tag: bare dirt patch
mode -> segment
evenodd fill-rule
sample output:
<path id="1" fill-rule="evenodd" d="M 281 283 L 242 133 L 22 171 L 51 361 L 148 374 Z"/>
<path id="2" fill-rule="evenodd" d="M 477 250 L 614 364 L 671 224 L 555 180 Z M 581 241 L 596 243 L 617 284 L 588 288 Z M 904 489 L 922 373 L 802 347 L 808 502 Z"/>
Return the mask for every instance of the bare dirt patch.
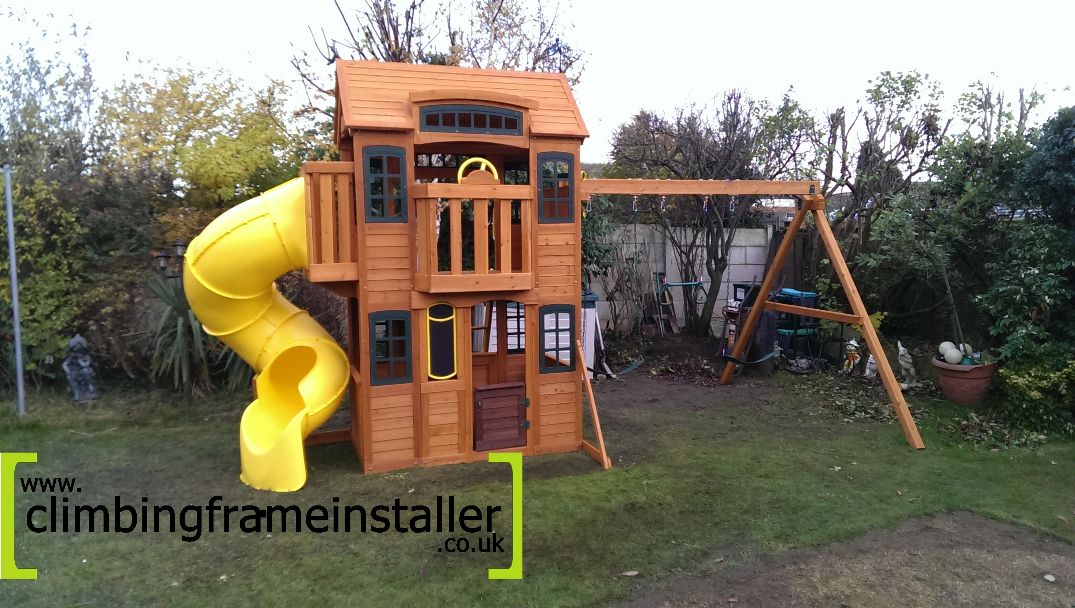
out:
<path id="1" fill-rule="evenodd" d="M 1075 607 L 1075 546 L 1018 527 L 964 511 L 908 520 L 894 529 L 872 531 L 851 541 L 820 548 L 797 550 L 773 557 L 766 557 L 705 576 L 674 581 L 663 589 L 638 598 L 624 605 L 630 607 L 688 608 L 770 606 L 829 606 L 852 607 L 895 606 L 1053 606 L 1067 608 Z"/>

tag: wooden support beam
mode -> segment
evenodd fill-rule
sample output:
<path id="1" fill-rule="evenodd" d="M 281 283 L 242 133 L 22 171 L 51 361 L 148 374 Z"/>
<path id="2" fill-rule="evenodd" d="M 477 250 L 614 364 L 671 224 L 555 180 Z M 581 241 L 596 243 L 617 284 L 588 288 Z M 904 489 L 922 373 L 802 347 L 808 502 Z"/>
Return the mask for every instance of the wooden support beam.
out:
<path id="1" fill-rule="evenodd" d="M 349 174 L 353 174 L 355 170 L 355 163 L 348 161 L 308 161 L 303 163 L 301 170 L 303 174 L 309 175 L 322 173 Z"/>
<path id="2" fill-rule="evenodd" d="M 756 305 L 751 308 L 746 320 L 739 330 L 737 339 L 731 354 L 731 358 L 742 360 L 746 348 L 759 319 L 776 277 L 779 273 L 790 250 L 795 237 L 806 215 L 806 211 L 800 209 L 793 218 L 780 244 L 772 262 L 764 277 L 758 293 L 761 305 Z M 727 360 L 719 380 L 722 385 L 730 383 L 736 364 Z"/>
<path id="3" fill-rule="evenodd" d="M 589 403 L 589 407 L 594 426 L 596 441 L 597 441 L 596 452 L 588 450 L 586 451 L 606 470 L 611 468 L 612 464 L 607 454 L 602 430 L 591 383 L 584 362 L 585 360 L 581 340 L 576 340 L 576 366 L 579 371 Z M 584 450 L 588 444 L 584 440 L 583 446 Z"/>
<path id="4" fill-rule="evenodd" d="M 843 323 L 856 324 L 860 323 L 860 319 L 856 315 L 815 308 L 805 307 L 769 301 L 764 301 L 765 309 L 797 315 L 828 320 Z"/>
<path id="5" fill-rule="evenodd" d="M 359 279 L 359 271 L 358 264 L 354 262 L 352 263 L 334 263 L 310 264 L 306 272 L 307 278 L 311 283 L 355 281 Z"/>
<path id="6" fill-rule="evenodd" d="M 923 449 L 924 445 L 892 369 L 871 322 L 870 318 L 847 266 L 824 211 L 815 209 L 809 212 L 814 216 L 815 224 L 853 311 L 859 317 L 863 336 L 877 365 L 879 374 L 896 412 L 899 421 L 908 443 L 916 449 Z"/>
<path id="7" fill-rule="evenodd" d="M 505 291 L 528 290 L 533 288 L 533 273 L 489 273 L 481 275 L 469 271 L 457 274 L 442 273 L 429 275 L 415 275 L 415 289 L 429 293 L 459 293 L 489 291 Z"/>
<path id="8" fill-rule="evenodd" d="M 340 428 L 336 429 L 326 430 L 315 432 L 306 437 L 304 441 L 304 446 L 311 446 L 347 442 L 351 441 L 351 428 Z"/>
<path id="9" fill-rule="evenodd" d="M 410 195 L 414 198 L 451 198 L 474 199 L 480 198 L 489 199 L 503 198 L 511 200 L 531 197 L 531 187 L 527 185 L 475 184 L 427 183 L 410 185 Z"/>
<path id="10" fill-rule="evenodd" d="M 665 180 L 643 179 L 587 179 L 580 182 L 582 199 L 594 194 L 657 195 L 759 195 L 782 196 L 806 196 L 821 193 L 820 183 L 816 181 L 719 180 Z"/>

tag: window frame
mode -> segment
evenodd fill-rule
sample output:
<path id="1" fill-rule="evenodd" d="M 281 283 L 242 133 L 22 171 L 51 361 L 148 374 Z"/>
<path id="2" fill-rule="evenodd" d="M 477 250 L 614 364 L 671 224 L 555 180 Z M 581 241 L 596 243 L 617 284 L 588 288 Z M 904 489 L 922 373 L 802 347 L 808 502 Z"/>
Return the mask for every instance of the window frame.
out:
<path id="1" fill-rule="evenodd" d="M 557 223 L 574 223 L 576 211 L 575 198 L 575 160 L 573 154 L 565 152 L 544 152 L 537 155 L 536 175 L 531 177 L 531 181 L 537 184 L 537 197 L 538 223 L 542 224 Z M 561 161 L 566 161 L 570 167 L 568 178 L 569 185 L 567 202 L 569 211 L 567 217 L 546 216 L 545 211 L 546 198 L 544 194 L 544 185 L 550 178 L 543 176 L 543 164 L 550 161 L 555 163 Z M 554 192 L 558 190 L 557 183 L 560 179 L 557 173 L 552 179 Z M 552 202 L 555 206 L 563 203 L 559 197 L 554 196 Z"/>
<path id="2" fill-rule="evenodd" d="M 412 361 L 413 357 L 412 342 L 412 327 L 410 311 L 394 310 L 373 312 L 369 314 L 370 360 L 370 385 L 374 386 L 413 383 Z M 377 370 L 378 364 L 382 362 L 388 363 L 388 367 L 390 374 L 393 366 L 396 361 L 403 361 L 405 365 L 405 376 L 397 376 L 379 377 Z M 390 335 L 391 321 L 403 320 L 405 335 L 401 337 Z M 403 341 L 405 345 L 405 356 L 394 356 L 392 346 L 394 341 Z M 380 322 L 387 322 L 387 328 L 386 337 L 382 338 L 377 337 L 376 325 Z M 388 342 L 387 358 L 377 356 L 377 345 L 382 342 Z"/>
<path id="3" fill-rule="evenodd" d="M 570 304 L 550 304 L 539 307 L 539 324 L 540 348 L 539 373 L 573 372 L 576 368 L 575 338 L 576 324 L 576 315 L 575 306 Z M 560 363 L 558 353 L 565 349 L 560 347 L 558 337 L 555 348 L 548 348 L 546 338 L 548 333 L 558 334 L 565 329 L 557 323 L 555 328 L 550 329 L 545 326 L 547 314 L 568 313 L 568 321 L 569 343 L 567 347 L 568 355 L 568 364 Z M 557 362 L 551 362 L 547 356 L 552 353 Z"/>
<path id="4" fill-rule="evenodd" d="M 363 147 L 362 151 L 363 197 L 364 216 L 367 223 L 408 223 L 407 155 L 405 147 L 376 145 Z M 387 179 L 398 176 L 400 182 L 399 204 L 400 214 L 396 216 L 389 216 L 373 215 L 372 208 L 371 177 L 381 178 L 383 192 L 382 197 L 387 213 L 389 196 L 387 192 Z M 384 164 L 382 173 L 374 175 L 369 170 L 370 158 L 381 157 Z M 398 175 L 388 172 L 388 157 L 398 157 L 400 164 L 400 171 Z"/>
<path id="5" fill-rule="evenodd" d="M 502 107 L 471 104 L 439 104 L 423 106 L 419 111 L 419 131 L 424 132 L 516 136 L 523 136 L 523 112 Z M 517 120 L 517 127 L 513 129 L 506 128 L 478 127 L 474 126 L 473 116 L 476 112 L 486 116 L 485 123 L 489 124 L 488 117 L 497 116 L 502 119 L 502 124 L 506 124 L 506 119 L 511 118 Z M 443 123 L 443 114 L 453 114 L 455 125 L 447 126 L 442 124 L 434 125 L 427 125 L 427 115 L 439 114 L 438 123 Z M 459 113 L 467 113 L 471 115 L 470 126 L 463 127 L 459 125 Z"/>
<path id="6" fill-rule="evenodd" d="M 512 300 L 505 300 L 505 335 L 506 339 L 505 352 L 509 355 L 525 353 L 526 337 L 526 307 L 523 303 Z M 515 348 L 510 348 L 511 340 L 513 336 L 517 337 L 516 343 L 521 346 Z M 512 330 L 512 321 L 516 322 L 516 331 Z"/>

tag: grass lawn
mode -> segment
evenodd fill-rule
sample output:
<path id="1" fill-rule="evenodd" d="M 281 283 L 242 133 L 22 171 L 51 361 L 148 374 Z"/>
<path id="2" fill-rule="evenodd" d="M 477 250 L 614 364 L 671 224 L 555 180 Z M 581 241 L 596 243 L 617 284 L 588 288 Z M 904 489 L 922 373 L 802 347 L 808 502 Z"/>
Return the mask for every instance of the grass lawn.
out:
<path id="1" fill-rule="evenodd" d="M 507 566 L 507 555 L 437 553 L 446 534 L 210 534 L 190 544 L 168 534 L 33 534 L 16 521 L 18 564 L 39 568 L 38 582 L 0 582 L 0 606 L 302 606 L 314 599 L 326 605 L 419 606 L 587 606 L 614 602 L 658 588 L 683 575 L 705 574 L 762 556 L 839 541 L 919 515 L 963 509 L 1031 527 L 1069 543 L 1075 542 L 1075 442 L 1048 442 L 1038 448 L 995 451 L 976 447 L 945 430 L 960 411 L 941 402 L 911 402 L 927 411 L 920 423 L 927 450 L 910 450 L 894 423 L 844 421 L 842 416 L 804 396 L 800 378 L 742 379 L 735 386 L 711 388 L 667 383 L 641 372 L 598 386 L 598 399 L 614 468 L 604 473 L 584 454 L 537 457 L 525 461 L 525 580 L 488 581 L 485 568 Z M 302 491 L 284 495 L 252 491 L 238 480 L 237 426 L 244 400 L 240 395 L 185 405 L 181 398 L 149 394 L 111 395 L 84 413 L 57 396 L 34 396 L 27 419 L 15 420 L 7 403 L 0 418 L 0 450 L 40 452 L 38 465 L 20 465 L 19 475 L 78 476 L 80 501 L 110 503 L 117 493 L 132 501 L 147 495 L 154 503 L 203 503 L 218 493 L 229 503 L 329 504 L 335 495 L 344 503 L 433 503 L 439 493 L 477 504 L 504 504 L 496 531 L 510 538 L 509 475 L 507 465 L 480 463 L 362 476 L 347 444 L 309 449 L 310 479 Z M 17 514 L 39 500 L 31 494 L 17 496 Z"/>

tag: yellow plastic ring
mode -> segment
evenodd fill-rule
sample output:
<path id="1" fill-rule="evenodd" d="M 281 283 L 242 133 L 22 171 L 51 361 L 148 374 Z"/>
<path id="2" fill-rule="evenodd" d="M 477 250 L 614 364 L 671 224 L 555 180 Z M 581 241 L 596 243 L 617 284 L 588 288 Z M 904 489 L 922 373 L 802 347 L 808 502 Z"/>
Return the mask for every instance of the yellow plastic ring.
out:
<path id="1" fill-rule="evenodd" d="M 481 163 L 480 169 L 488 171 L 499 181 L 499 175 L 494 165 L 489 160 L 479 157 L 472 157 L 462 163 L 459 168 L 457 174 L 457 183 L 461 182 L 463 178 L 463 173 L 465 168 L 472 164 L 477 163 Z"/>

